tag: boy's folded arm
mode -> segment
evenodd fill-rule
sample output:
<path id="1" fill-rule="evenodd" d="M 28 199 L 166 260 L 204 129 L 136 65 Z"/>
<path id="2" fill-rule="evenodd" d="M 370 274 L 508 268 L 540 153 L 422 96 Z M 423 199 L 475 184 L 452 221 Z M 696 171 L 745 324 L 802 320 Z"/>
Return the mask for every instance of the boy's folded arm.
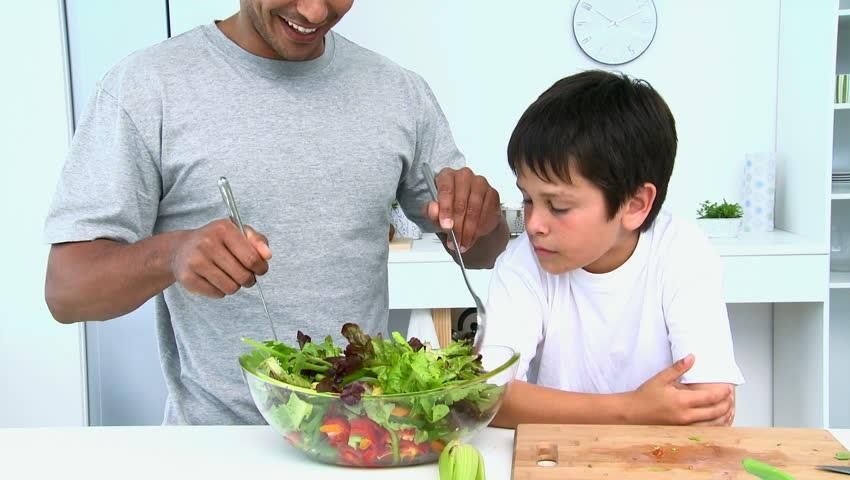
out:
<path id="1" fill-rule="evenodd" d="M 711 420 L 694 423 L 698 425 L 714 425 L 731 426 L 734 420 L 735 415 L 736 397 L 736 385 L 728 383 L 694 383 L 692 384 L 681 384 L 681 387 L 693 391 L 703 391 L 711 394 L 720 396 L 731 389 L 731 393 L 729 396 L 730 407 L 728 412 L 722 417 Z"/>
<path id="2" fill-rule="evenodd" d="M 664 314 L 673 358 L 681 358 L 688 354 L 693 354 L 699 359 L 693 369 L 683 376 L 682 381 L 691 384 L 714 382 L 722 382 L 730 384 L 743 384 L 744 379 L 736 362 L 726 304 L 723 299 L 722 282 L 722 266 L 720 258 L 706 238 L 692 227 L 681 232 L 675 244 L 671 246 L 669 255 L 672 259 L 664 275 Z"/>
<path id="3" fill-rule="evenodd" d="M 635 391 L 616 394 L 589 394 L 563 391 L 514 380 L 509 386 L 501 408 L 492 423 L 493 426 L 512 428 L 521 423 L 592 424 L 612 424 L 681 425 L 701 423 L 716 425 L 728 425 L 734 415 L 734 387 L 728 384 L 701 384 L 685 385 L 678 382 L 679 378 L 690 369 L 694 362 L 693 356 L 688 356 L 648 380 Z"/>
<path id="4" fill-rule="evenodd" d="M 521 423 L 588 424 L 628 424 L 628 394 L 589 394 L 563 391 L 516 380 L 509 384 L 503 403 L 490 426 L 506 428 L 514 428 Z"/>

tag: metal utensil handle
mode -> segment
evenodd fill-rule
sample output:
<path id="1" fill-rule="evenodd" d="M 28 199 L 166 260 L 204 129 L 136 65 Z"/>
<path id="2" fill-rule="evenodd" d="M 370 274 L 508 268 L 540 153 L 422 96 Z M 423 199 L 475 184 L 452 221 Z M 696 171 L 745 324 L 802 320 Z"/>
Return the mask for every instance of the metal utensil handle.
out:
<path id="1" fill-rule="evenodd" d="M 239 229 L 242 234 L 245 235 L 245 231 L 229 183 L 226 177 L 220 177 L 218 184 L 223 200 L 228 211 L 228 214 L 231 220 Z"/>
<path id="2" fill-rule="evenodd" d="M 471 285 L 468 278 L 460 249 L 453 229 L 449 231 L 449 235 L 453 243 L 465 284 L 475 303 L 478 314 L 479 324 L 479 329 L 476 333 L 473 344 L 473 351 L 478 354 L 483 344 L 486 322 L 486 316 L 485 307 Z M 438 195 L 434 173 L 430 166 L 427 162 L 423 162 L 421 166 L 425 177 L 428 188 L 434 201 L 438 202 Z"/>
<path id="3" fill-rule="evenodd" d="M 236 225 L 243 236 L 247 237 L 234 197 L 227 178 L 222 176 L 218 181 L 218 185 L 229 216 L 231 221 Z M 257 287 L 264 310 L 266 314 L 275 340 L 278 340 L 274 324 L 268 310 L 260 282 L 259 278 L 255 277 Z"/>
<path id="4" fill-rule="evenodd" d="M 452 228 L 449 232 L 449 237 L 451 238 L 466 285 L 472 294 L 475 300 L 480 304 L 480 301 L 474 293 L 467 277 L 466 271 L 459 245 L 455 234 Z M 433 171 L 428 162 L 422 162 L 422 169 L 434 202 L 438 202 L 438 194 Z"/>

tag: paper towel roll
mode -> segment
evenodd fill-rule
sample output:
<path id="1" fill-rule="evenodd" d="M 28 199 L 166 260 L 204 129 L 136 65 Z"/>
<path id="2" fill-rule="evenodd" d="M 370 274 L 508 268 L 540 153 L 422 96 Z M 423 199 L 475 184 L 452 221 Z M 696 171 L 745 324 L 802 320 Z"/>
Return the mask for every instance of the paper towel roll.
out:
<path id="1" fill-rule="evenodd" d="M 742 226 L 743 232 L 757 232 L 772 231 L 774 227 L 774 210 L 776 169 L 775 152 L 746 153 L 743 186 L 742 204 L 744 212 Z"/>

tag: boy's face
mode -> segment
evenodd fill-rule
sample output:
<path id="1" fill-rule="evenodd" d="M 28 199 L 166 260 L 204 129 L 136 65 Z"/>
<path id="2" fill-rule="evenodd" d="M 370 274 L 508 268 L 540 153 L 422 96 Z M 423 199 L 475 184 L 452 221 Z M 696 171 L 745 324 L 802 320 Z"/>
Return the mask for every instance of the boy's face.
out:
<path id="1" fill-rule="evenodd" d="M 325 35 L 351 8 L 354 0 L 242 0 L 242 11 L 248 15 L 255 29 L 269 47 L 279 58 L 292 61 L 310 60 L 320 56 L 324 47 L 323 39 Z"/>
<path id="2" fill-rule="evenodd" d="M 654 187 L 649 183 L 633 198 L 628 200 L 617 212 L 613 219 L 608 220 L 608 212 L 603 192 L 571 167 L 570 172 L 571 183 L 564 182 L 551 175 L 553 182 L 546 182 L 523 165 L 518 169 L 517 184 L 523 195 L 526 231 L 533 245 L 535 253 L 542 268 L 549 273 L 558 274 L 581 268 L 593 273 L 605 273 L 616 269 L 629 258 L 637 243 L 638 231 L 654 199 Z M 652 198 L 643 198 L 649 193 Z M 649 206 L 645 205 L 645 200 L 649 200 Z M 644 192 L 648 188 L 651 192 Z"/>

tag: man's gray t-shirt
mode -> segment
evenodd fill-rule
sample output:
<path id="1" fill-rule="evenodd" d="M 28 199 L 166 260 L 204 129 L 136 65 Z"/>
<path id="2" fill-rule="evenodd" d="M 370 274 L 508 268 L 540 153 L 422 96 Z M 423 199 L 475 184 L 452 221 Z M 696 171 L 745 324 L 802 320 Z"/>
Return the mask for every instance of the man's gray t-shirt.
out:
<path id="1" fill-rule="evenodd" d="M 254 56 L 227 38 L 213 23 L 131 55 L 106 75 L 89 102 L 76 131 L 45 228 L 46 241 L 53 244 L 103 238 L 132 243 L 158 233 L 198 227 L 227 216 L 216 184 L 219 176 L 228 176 L 243 220 L 268 237 L 273 254 L 269 271 L 262 279 L 265 297 L 281 340 L 294 343 L 297 329 L 319 339 L 329 334 L 339 341 L 341 325 L 353 321 L 373 333 L 386 329 L 388 301 L 387 274 L 389 207 L 396 197 L 409 217 L 430 231 L 434 228 L 420 214 L 429 194 L 418 164 L 427 160 L 436 169 L 462 166 L 463 158 L 454 143 L 445 118 L 428 86 L 419 76 L 335 33 L 327 34 L 323 56 L 306 62 L 277 61 Z M 157 297 L 157 335 L 168 392 L 165 423 L 216 424 L 262 423 L 238 368 L 237 357 L 248 349 L 239 337 L 267 340 L 272 335 L 256 287 L 219 300 L 194 295 L 175 283 Z"/>

